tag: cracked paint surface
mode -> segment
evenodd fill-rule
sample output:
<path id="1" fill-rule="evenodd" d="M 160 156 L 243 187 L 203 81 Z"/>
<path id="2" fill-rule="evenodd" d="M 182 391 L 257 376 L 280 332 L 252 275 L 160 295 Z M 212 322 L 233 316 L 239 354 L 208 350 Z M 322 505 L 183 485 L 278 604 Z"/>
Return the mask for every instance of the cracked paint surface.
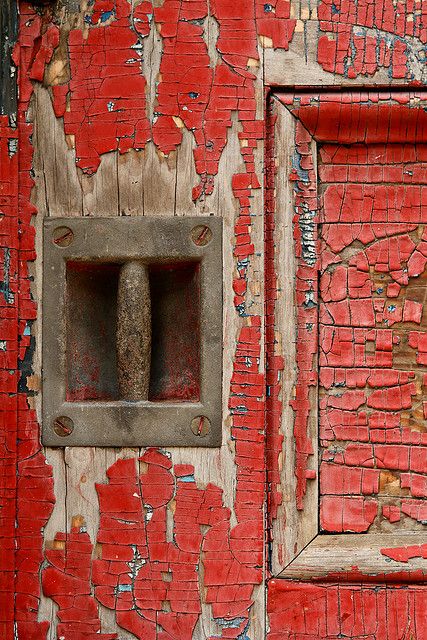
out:
<path id="1" fill-rule="evenodd" d="M 298 118 L 290 179 L 296 183 L 294 230 L 297 257 L 296 302 L 298 309 L 298 381 L 293 404 L 297 486 L 296 507 L 302 509 L 311 443 L 305 440 L 309 432 L 309 415 L 313 405 L 309 390 L 317 385 L 315 356 L 319 350 L 320 529 L 332 533 L 374 530 L 419 529 L 426 521 L 427 439 L 424 408 L 424 271 L 427 263 L 424 225 L 425 181 L 422 169 L 425 156 L 425 113 L 412 98 L 399 96 L 399 106 L 388 96 L 372 102 L 363 94 L 336 96 L 315 97 L 283 98 Z M 320 200 L 319 225 L 316 216 L 317 181 L 308 145 L 313 134 L 317 142 Z M 319 268 L 319 301 L 315 290 Z M 309 345 L 308 356 L 303 350 Z"/>
<path id="2" fill-rule="evenodd" d="M 390 79 L 413 79 L 415 70 L 422 69 L 425 63 L 427 36 L 426 18 L 427 10 L 424 4 L 415 0 L 399 0 L 395 3 L 391 0 L 362 0 L 356 3 L 351 0 L 321 0 L 318 7 L 319 29 L 327 34 L 319 36 L 317 60 L 326 71 L 353 79 L 359 76 L 372 76 L 381 68 L 387 69 Z"/>
<path id="3" fill-rule="evenodd" d="M 427 636 L 427 620 L 425 614 L 427 595 L 425 587 L 418 585 L 389 586 L 383 583 L 364 585 L 308 584 L 279 580 L 272 580 L 269 587 L 270 595 L 268 609 L 270 624 L 269 640 L 305 640 L 345 638 L 369 640 L 417 640 Z"/>
<path id="4" fill-rule="evenodd" d="M 298 378 L 292 407 L 294 411 L 295 473 L 297 481 L 295 509 L 303 509 L 307 483 L 316 477 L 310 466 L 310 417 L 318 384 L 319 394 L 319 450 L 320 530 L 326 533 L 344 533 L 422 531 L 426 521 L 425 505 L 427 464 L 424 402 L 425 362 L 424 350 L 425 250 L 425 177 L 424 166 L 425 128 L 424 94 L 383 95 L 356 93 L 278 96 L 296 118 L 294 155 L 290 158 L 290 182 L 294 184 L 294 247 L 296 259 L 295 297 L 298 327 L 297 360 Z M 423 638 L 426 634 L 424 610 L 426 593 L 422 585 L 424 574 L 404 567 L 414 559 L 426 559 L 425 544 L 379 549 L 390 562 L 402 562 L 402 570 L 393 576 L 379 572 L 373 576 L 358 571 L 356 557 L 352 572 L 329 574 L 327 584 L 320 577 L 313 583 L 273 579 L 268 582 L 269 640 L 341 637 L 383 639 Z M 310 144 L 316 140 L 316 163 Z"/>
<path id="5" fill-rule="evenodd" d="M 46 633 L 49 623 L 38 621 L 37 611 L 40 597 L 39 568 L 43 558 L 43 529 L 53 509 L 54 497 L 51 466 L 47 465 L 41 448 L 39 431 L 35 412 L 30 408 L 27 396 L 28 391 L 24 365 L 27 352 L 31 345 L 31 324 L 36 316 L 36 305 L 31 295 L 28 274 L 28 261 L 34 260 L 34 229 L 30 221 L 35 211 L 29 200 L 33 182 L 30 173 L 32 163 L 31 126 L 26 119 L 29 98 L 32 91 L 28 76 L 34 38 L 39 35 L 41 23 L 37 18 L 28 31 L 28 39 L 22 38 L 15 54 L 20 63 L 20 101 L 16 125 L 10 128 L 6 117 L 0 117 L 0 131 L 1 177 L 0 206 L 2 217 L 1 237 L 3 256 L 0 304 L 2 404 L 1 472 L 2 503 L 1 517 L 3 536 L 2 558 L 8 561 L 4 568 L 1 592 L 1 637 L 10 638 L 15 636 L 38 639 Z M 25 7 L 21 7 L 21 25 L 27 17 Z"/>
<path id="6" fill-rule="evenodd" d="M 324 145 L 320 147 L 319 177 L 323 186 L 323 223 L 321 228 L 320 325 L 320 438 L 322 449 L 320 470 L 321 526 L 325 531 L 365 531 L 372 525 L 380 529 L 384 518 L 396 528 L 401 526 L 412 527 L 411 521 L 427 522 L 427 513 L 424 499 L 427 495 L 427 436 L 423 403 L 425 377 L 423 359 L 425 276 L 425 236 L 422 192 L 425 188 L 422 165 L 426 145 L 390 144 Z M 352 223 L 340 222 L 350 202 L 352 210 L 356 206 L 364 222 Z M 391 219 L 405 222 L 386 222 Z"/>
<path id="7" fill-rule="evenodd" d="M 233 526 L 219 486 L 199 484 L 191 465 L 172 465 L 167 452 L 147 450 L 138 462 L 122 458 L 107 470 L 108 482 L 97 485 L 101 520 L 94 550 L 82 524 L 57 534 L 51 548 L 46 548 L 42 589 L 58 605 L 58 637 L 74 640 L 97 637 L 113 640 L 115 633 L 101 633 L 98 603 L 115 610 L 118 625 L 143 638 L 191 638 L 203 605 L 209 605 L 223 638 L 246 638 L 255 586 L 262 582 L 265 464 L 261 318 L 247 313 L 248 264 L 255 251 L 251 235 L 252 197 L 262 178 L 255 173 L 254 150 L 264 139 L 263 123 L 256 111 L 257 82 L 253 70 L 261 63 L 257 44 L 287 49 L 295 27 L 289 0 L 229 3 L 224 0 L 200 0 L 129 3 L 125 0 L 95 0 L 67 36 L 69 78 L 52 81 L 55 116 L 63 118 L 68 142 L 75 149 L 77 166 L 88 174 L 96 172 L 103 153 L 143 149 L 151 138 L 161 154 L 170 155 L 181 143 L 183 126 L 192 132 L 198 185 L 189 185 L 194 202 L 211 193 L 234 113 L 240 122 L 239 140 L 245 171 L 229 177 L 240 210 L 235 225 L 234 307 L 243 321 L 237 339 L 229 399 L 236 479 Z M 323 518 L 326 530 L 368 527 L 379 513 L 392 524 L 425 520 L 425 430 L 417 427 L 425 417 L 420 402 L 424 381 L 425 352 L 423 302 L 417 293 L 425 267 L 423 201 L 423 145 L 412 146 L 418 155 L 396 158 L 391 148 L 398 143 L 399 120 L 389 120 L 377 109 L 370 148 L 388 131 L 381 164 L 368 161 L 355 142 L 354 157 L 345 156 L 345 132 L 327 162 L 329 147 L 323 144 L 322 179 L 330 188 L 331 221 L 322 220 L 321 241 L 333 261 L 323 260 L 320 304 L 322 308 L 321 357 L 332 358 L 334 342 L 347 350 L 349 341 L 335 326 L 351 332 L 353 365 L 321 364 L 325 411 L 355 412 L 366 405 L 366 424 L 339 423 L 351 429 L 356 449 L 335 453 L 320 466 L 326 501 L 333 500 L 332 516 Z M 20 70 L 20 108 L 17 129 L 0 118 L 1 192 L 3 269 L 0 279 L 0 365 L 5 395 L 3 408 L 2 543 L 11 560 L 15 520 L 18 524 L 15 566 L 8 565 L 2 595 L 3 637 L 45 638 L 49 622 L 38 620 L 43 530 L 54 504 L 52 473 L 42 453 L 36 416 L 27 401 L 27 377 L 22 381 L 23 391 L 16 395 L 18 372 L 31 347 L 31 324 L 36 316 L 27 263 L 35 258 L 31 203 L 32 127 L 25 118 L 35 82 L 42 82 L 60 41 L 59 28 L 21 1 Z M 282 581 L 279 588 L 270 583 L 270 638 L 395 638 L 396 621 L 401 638 L 425 636 L 425 591 L 414 586 L 404 588 L 290 584 Z M 409 78 L 422 56 L 426 36 L 421 9 L 410 3 L 358 3 L 357 8 L 323 0 L 319 7 L 320 31 L 318 59 L 324 69 L 351 78 L 389 67 L 391 78 Z M 301 348 L 298 353 L 299 382 L 294 403 L 297 452 L 297 507 L 302 510 L 307 481 L 316 479 L 309 462 L 313 450 L 306 428 L 316 378 L 312 365 L 317 354 L 316 227 L 317 217 L 315 168 L 306 128 L 315 131 L 330 107 L 303 109 L 299 103 L 296 148 L 290 180 L 295 183 L 295 239 L 298 260 L 297 291 Z M 163 45 L 158 78 L 154 79 L 155 104 L 148 104 L 149 87 L 141 69 L 144 42 L 155 27 Z M 275 419 L 270 453 L 273 515 L 281 497 L 274 465 L 282 447 Z M 283 363 L 273 349 L 269 357 L 270 410 L 279 414 L 277 378 Z M 336 290 L 328 279 L 345 280 L 348 313 L 336 319 Z M 216 59 L 210 58 L 205 31 L 206 18 L 217 21 Z M 360 304 L 373 297 L 368 324 L 358 325 Z M 332 406 L 337 385 L 356 406 Z M 325 452 L 342 441 L 332 428 L 322 438 Z M 353 201 L 359 202 L 361 219 L 333 218 L 337 211 L 354 211 Z M 336 246 L 327 227 L 339 224 L 347 244 Z M 397 362 L 402 339 L 406 339 L 412 362 Z M 386 293 L 370 289 L 382 275 L 387 281 Z M 354 105 L 347 105 L 353 124 L 363 116 Z M 399 111 L 409 128 L 414 110 Z M 352 248 L 357 247 L 361 262 L 352 263 Z M 340 369 L 355 372 L 349 380 Z M 275 299 L 273 281 L 268 301 Z M 406 418 L 396 427 L 396 414 Z M 388 493 L 379 495 L 382 481 Z M 266 265 L 273 272 L 270 252 Z"/>
<path id="8" fill-rule="evenodd" d="M 18 279 L 17 275 L 18 263 L 18 204 L 17 181 L 18 168 L 17 155 L 10 156 L 8 152 L 8 142 L 17 138 L 17 130 L 10 127 L 7 116 L 0 116 L 0 204 L 3 215 L 2 233 L 0 237 L 2 258 L 0 308 L 1 347 L 0 351 L 1 407 L 1 474 L 0 487 L 2 536 L 0 540 L 0 552 L 5 561 L 3 565 L 3 576 L 0 597 L 2 615 L 0 628 L 4 634 L 9 633 L 14 623 L 14 537 L 16 513 L 16 503 L 17 421 L 18 404 L 16 395 L 12 395 L 17 388 L 18 349 L 17 338 L 18 314 L 17 297 Z M 10 258 L 6 262 L 6 252 Z"/>
<path id="9" fill-rule="evenodd" d="M 132 6 L 127 0 L 98 0 L 89 6 L 83 17 L 84 27 L 71 30 L 68 39 L 70 83 L 56 85 L 53 90 L 56 116 L 64 116 L 64 131 L 75 144 L 77 165 L 88 173 L 96 171 L 102 154 L 116 149 L 122 154 L 130 149 L 143 149 L 151 138 L 162 153 L 168 155 L 181 144 L 183 126 L 193 133 L 195 143 L 194 162 L 201 182 L 193 187 L 193 199 L 197 200 L 212 192 L 219 161 L 227 141 L 227 133 L 232 124 L 231 115 L 236 112 L 241 125 L 241 152 L 251 184 L 255 181 L 253 149 L 263 137 L 262 121 L 256 120 L 255 77 L 250 68 L 259 66 L 258 38 L 268 38 L 277 47 L 288 48 L 295 24 L 290 18 L 290 1 L 276 0 L 270 4 L 245 0 L 235 4 L 220 0 L 195 0 L 186 1 L 166 0 L 160 7 L 147 1 Z M 146 95 L 147 81 L 141 71 L 144 41 L 150 32 L 152 22 L 162 38 L 162 49 L 153 120 L 148 121 Z M 209 15 L 217 22 L 219 35 L 215 45 L 219 62 L 211 62 L 204 32 L 204 23 Z"/>
<path id="10" fill-rule="evenodd" d="M 232 176 L 232 189 L 241 211 L 236 221 L 234 254 L 237 268 L 233 284 L 236 310 L 244 320 L 237 341 L 229 400 L 231 430 L 237 473 L 233 526 L 230 511 L 223 506 L 220 487 L 198 488 L 191 465 L 172 466 L 167 454 L 149 450 L 140 461 L 149 470 L 132 480 L 136 460 L 120 460 L 107 471 L 108 485 L 97 485 L 101 518 L 95 552 L 83 528 L 73 527 L 69 533 L 58 532 L 50 548 L 46 548 L 43 590 L 58 606 L 57 637 L 74 638 L 98 636 L 101 629 L 97 602 L 116 611 L 116 623 L 141 638 L 191 638 L 203 605 L 209 606 L 221 637 L 246 637 L 254 587 L 262 582 L 264 529 L 264 385 L 261 364 L 261 318 L 248 315 L 245 306 L 248 265 L 255 248 L 251 240 L 251 190 L 261 188 L 255 173 L 253 150 L 263 137 L 263 122 L 256 119 L 254 92 L 255 76 L 248 71 L 248 46 L 257 61 L 255 28 L 252 42 L 227 41 L 227 29 L 240 23 L 240 14 L 230 15 L 219 2 L 217 10 L 224 30 L 218 41 L 228 62 L 215 69 L 207 101 L 189 115 L 182 101 L 183 78 L 177 82 L 177 51 L 196 59 L 195 42 L 202 53 L 206 48 L 199 23 L 206 14 L 205 3 L 183 3 L 183 14 L 178 16 L 173 2 L 156 9 L 156 22 L 162 34 L 164 48 L 160 70 L 165 85 L 159 84 L 155 119 L 151 124 L 146 117 L 145 88 L 139 62 L 128 58 L 138 52 L 137 43 L 148 34 L 151 8 L 142 2 L 131 13 L 128 2 L 97 2 L 86 15 L 84 29 L 71 30 L 68 41 L 71 79 L 68 84 L 52 86 L 55 114 L 63 117 L 66 136 L 75 144 L 77 165 L 89 173 L 96 171 L 102 153 L 143 148 L 150 135 L 164 154 L 170 153 L 182 139 L 172 112 L 194 132 L 196 170 L 201 178 L 201 189 L 206 193 L 211 190 L 233 111 L 238 112 L 243 128 L 239 135 L 246 172 Z M 58 43 L 58 29 L 28 11 L 22 31 L 28 41 L 31 80 L 41 81 Z M 284 43 L 286 28 L 271 31 L 275 11 L 272 16 L 260 17 L 262 28 L 276 40 Z M 172 539 L 166 538 L 166 520 L 171 514 L 175 524 Z M 37 564 L 33 568 L 33 598 L 39 594 Z M 116 94 L 125 76 L 129 76 L 128 95 Z M 34 628 L 36 634 L 45 633 L 49 623 L 41 621 Z M 209 58 L 202 56 L 203 74 L 209 73 Z M 200 90 L 200 77 L 188 78 Z M 284 18 L 288 3 L 278 3 Z M 27 100 L 31 95 L 31 84 L 26 80 Z M 201 503 L 199 516 L 193 511 L 197 502 Z M 112 638 L 116 635 L 101 633 L 101 637 Z M 137 68 L 140 80 L 134 83 Z M 205 146 L 206 131 L 210 137 Z"/>
<path id="11" fill-rule="evenodd" d="M 43 591 L 58 604 L 58 634 L 64 633 L 66 638 L 94 637 L 99 630 L 95 601 L 115 611 L 118 625 L 142 640 L 159 639 L 190 640 L 201 612 L 201 602 L 211 606 L 213 618 L 221 629 L 223 638 L 240 638 L 247 628 L 254 587 L 261 582 L 263 574 L 264 431 L 263 426 L 263 386 L 260 379 L 260 320 L 252 317 L 251 324 L 241 330 L 237 347 L 230 396 L 230 408 L 233 423 L 232 434 L 236 448 L 236 461 L 239 471 L 236 486 L 235 514 L 238 524 L 231 526 L 230 510 L 223 505 L 222 489 L 212 484 L 200 489 L 191 464 L 172 465 L 169 454 L 150 448 L 140 457 L 141 469 L 138 473 L 135 458 L 120 459 L 107 470 L 108 484 L 97 484 L 100 513 L 100 522 L 97 538 L 97 555 L 92 560 L 90 540 L 84 531 L 72 530 L 70 534 L 57 533 L 53 550 L 46 550 L 46 559 L 51 566 L 43 571 Z M 168 512 L 174 520 L 172 533 L 167 530 Z M 100 635 L 111 640 L 114 635 Z"/>

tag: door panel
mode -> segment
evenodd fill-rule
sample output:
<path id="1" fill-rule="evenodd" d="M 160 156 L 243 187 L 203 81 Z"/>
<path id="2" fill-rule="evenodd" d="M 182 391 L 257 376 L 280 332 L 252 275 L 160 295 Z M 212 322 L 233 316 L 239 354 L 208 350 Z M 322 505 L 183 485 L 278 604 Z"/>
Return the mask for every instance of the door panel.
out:
<path id="1" fill-rule="evenodd" d="M 423 582 L 426 576 L 427 414 L 424 409 L 426 359 L 424 354 L 427 245 L 427 181 L 425 173 L 427 114 L 411 94 L 400 94 L 398 101 L 377 93 L 343 94 L 277 94 L 273 99 L 272 112 L 275 123 L 275 238 L 282 264 L 278 264 L 278 300 L 275 307 L 276 354 L 269 343 L 270 357 L 284 356 L 278 382 L 284 380 L 277 398 L 282 404 L 282 422 L 270 422 L 274 438 L 284 438 L 284 459 L 271 457 L 281 472 L 271 476 L 277 480 L 276 518 L 272 518 L 273 579 L 270 584 L 270 619 L 276 632 L 287 630 L 289 639 L 306 632 L 311 637 L 335 637 L 344 632 L 342 608 L 335 632 L 316 627 L 323 615 L 326 627 L 329 619 L 320 606 L 322 597 L 339 609 L 343 593 L 356 598 L 357 587 L 347 585 L 341 595 L 331 587 L 304 586 L 303 581 L 382 582 L 378 593 L 388 595 L 386 584 Z M 294 598 L 296 610 L 307 600 L 307 620 L 317 612 L 318 619 L 314 627 L 299 618 L 280 626 L 279 601 Z M 410 608 L 426 595 L 421 587 L 414 587 Z M 411 633 L 422 634 L 424 628 L 418 615 Z M 391 628 L 384 627 L 376 638 L 391 638 Z M 310 593 L 319 598 L 319 607 L 310 601 Z M 355 626 L 351 637 L 360 637 Z"/>

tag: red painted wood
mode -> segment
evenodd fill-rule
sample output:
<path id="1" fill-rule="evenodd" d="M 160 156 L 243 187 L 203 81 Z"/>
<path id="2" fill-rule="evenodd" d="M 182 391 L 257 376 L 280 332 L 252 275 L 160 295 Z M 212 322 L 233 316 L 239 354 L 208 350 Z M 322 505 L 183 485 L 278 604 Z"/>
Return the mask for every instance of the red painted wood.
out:
<path id="1" fill-rule="evenodd" d="M 88 38 L 76 27 L 67 37 L 71 76 L 69 84 L 52 87 L 56 116 L 64 118 L 65 133 L 75 137 L 77 164 L 85 173 L 95 172 L 104 153 L 144 148 L 150 137 L 165 155 L 178 148 L 182 138 L 177 118 L 194 134 L 197 186 L 189 185 L 194 201 L 211 193 L 234 114 L 238 116 L 244 169 L 229 178 L 240 211 L 235 226 L 234 305 L 246 323 L 238 337 L 229 401 L 236 452 L 235 524 L 222 502 L 221 487 L 199 485 L 189 465 L 171 467 L 167 453 L 150 451 L 143 456 L 149 471 L 140 478 L 133 461 L 121 460 L 108 470 L 109 483 L 99 486 L 101 524 L 98 535 L 107 555 L 93 561 L 85 531 L 57 532 L 57 548 L 43 554 L 42 534 L 55 500 L 50 468 L 43 457 L 35 413 L 29 408 L 25 378 L 17 395 L 19 365 L 24 372 L 33 347 L 29 330 L 36 315 L 36 303 L 30 296 L 28 262 L 35 259 L 31 201 L 32 129 L 26 117 L 34 82 L 43 82 L 45 68 L 59 42 L 59 30 L 47 13 L 38 13 L 26 2 L 21 2 L 21 32 L 16 55 L 20 73 L 20 109 L 17 129 L 11 129 L 3 117 L 0 124 L 1 250 L 10 249 L 9 279 L 2 273 L 0 324 L 7 345 L 0 353 L 2 392 L 1 452 L 2 548 L 8 559 L 1 590 L 1 633 L 6 640 L 13 639 L 15 619 L 18 636 L 29 640 L 46 637 L 48 623 L 37 618 L 40 590 L 39 572 L 44 559 L 49 563 L 43 574 L 44 591 L 58 604 L 59 631 L 69 640 L 99 636 L 98 601 L 116 610 L 118 623 L 143 637 L 190 638 L 200 611 L 201 597 L 195 586 L 195 568 L 204 552 L 206 596 L 225 638 L 245 638 L 255 587 L 262 582 L 265 460 L 264 429 L 264 381 L 261 364 L 261 321 L 246 305 L 248 265 L 255 251 L 251 235 L 252 198 L 262 179 L 255 174 L 254 149 L 264 137 L 264 124 L 255 113 L 255 79 L 250 64 L 259 60 L 257 37 L 270 38 L 274 47 L 288 49 L 296 25 L 289 0 L 249 1 L 212 0 L 208 6 L 205 0 L 142 2 L 132 12 L 127 0 L 96 0 L 87 11 Z M 425 638 L 425 590 L 418 587 L 289 584 L 277 582 L 269 587 L 270 638 L 350 638 Z M 317 59 L 325 70 L 350 78 L 388 68 L 392 78 L 411 79 L 411 38 L 423 45 L 427 40 L 423 4 L 413 20 L 406 20 L 413 10 L 412 2 L 321 0 Z M 348 212 L 339 220 L 351 240 L 355 221 L 370 224 L 384 208 L 382 183 L 388 178 L 403 185 L 387 187 L 394 203 L 381 223 L 415 224 L 413 216 L 420 214 L 425 190 L 413 183 L 399 164 L 410 162 L 414 176 L 421 174 L 426 157 L 419 155 L 373 167 L 371 161 L 358 177 L 373 179 L 367 204 L 356 178 L 360 166 L 346 158 L 324 175 L 337 183 L 325 199 L 328 208 L 344 197 Z M 409 494 L 405 510 L 389 504 L 382 514 L 395 523 L 402 513 L 417 520 L 425 518 L 418 499 L 425 489 L 419 477 L 424 458 L 405 455 L 420 446 L 420 442 L 380 443 L 389 458 L 388 470 L 397 466 Z M 153 123 L 147 118 L 147 85 L 134 49 L 150 30 L 152 17 L 160 28 L 163 47 Z M 401 131 L 415 125 L 409 105 L 387 118 L 393 109 L 374 108 L 373 118 L 359 127 L 362 136 L 369 126 L 369 141 L 377 144 L 386 134 L 389 145 L 399 142 Z M 303 499 L 309 450 L 304 429 L 304 389 L 298 388 L 297 423 L 299 507 Z M 418 326 L 421 311 L 415 299 L 402 308 L 402 320 L 414 323 L 411 346 L 422 364 L 427 350 Z M 366 93 L 346 95 L 348 119 L 340 144 L 363 142 L 353 137 L 363 110 L 353 105 L 366 101 Z M 277 488 L 277 455 L 281 447 L 277 420 L 272 420 L 268 458 L 273 481 L 272 515 L 281 498 Z M 218 22 L 217 60 L 210 60 L 200 23 L 210 14 Z M 175 545 L 165 539 L 164 500 L 176 489 Z M 342 482 L 371 491 L 377 480 L 370 467 L 356 464 L 356 473 Z M 283 363 L 269 359 L 268 382 L 271 389 L 268 411 L 277 412 L 277 375 Z M 299 170 L 314 173 L 303 128 L 298 129 Z M 297 115 L 305 125 L 313 127 L 319 117 L 319 106 L 298 107 Z M 423 266 L 423 252 L 400 245 L 393 251 L 405 254 L 415 270 Z M 141 577 L 121 583 L 117 576 L 129 576 L 127 561 L 137 562 L 148 559 Z M 308 360 L 315 346 L 308 335 L 299 358 L 300 369 L 309 376 Z M 272 219 L 267 228 L 267 275 L 272 278 Z M 410 378 L 388 386 L 404 388 L 406 404 L 415 396 Z M 394 391 L 372 402 L 396 402 L 399 411 L 403 395 Z M 426 141 L 425 113 L 418 116 L 418 142 Z M 333 123 L 334 105 L 321 105 L 323 122 Z M 301 184 L 300 206 L 310 203 L 309 184 Z M 141 510 L 146 497 L 154 502 L 150 520 Z M 166 592 L 175 609 L 164 612 L 161 598 Z M 337 487 L 325 460 L 325 485 Z M 303 281 L 309 270 L 299 272 L 298 296 L 304 297 Z M 381 335 L 383 363 L 389 355 L 387 336 Z M 356 185 L 346 189 L 341 181 L 345 171 Z M 398 280 L 390 283 L 389 296 L 398 296 Z M 18 136 L 18 153 L 10 153 L 10 146 Z M 274 282 L 270 280 L 269 302 L 274 301 Z M 388 236 L 379 231 L 372 241 L 380 242 Z M 12 537 L 15 519 L 17 523 L 15 554 Z M 376 430 L 395 429 L 385 421 Z M 354 201 L 362 202 L 356 221 Z M 272 308 L 266 309 L 271 332 Z M 292 177 L 297 185 L 302 180 L 297 171 Z M 156 621 L 160 622 L 164 631 L 156 633 Z M 403 550 L 400 558 L 418 551 Z M 354 510 L 347 518 L 353 527 Z M 363 309 L 363 318 L 373 318 Z"/>

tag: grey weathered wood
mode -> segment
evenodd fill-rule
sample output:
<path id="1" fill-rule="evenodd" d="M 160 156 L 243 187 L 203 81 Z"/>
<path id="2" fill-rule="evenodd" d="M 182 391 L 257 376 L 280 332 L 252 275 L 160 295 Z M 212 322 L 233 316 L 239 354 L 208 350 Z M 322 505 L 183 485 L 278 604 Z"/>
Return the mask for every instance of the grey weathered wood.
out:
<path id="1" fill-rule="evenodd" d="M 371 577 L 380 576 L 384 574 L 392 575 L 403 571 L 410 572 L 421 570 L 424 574 L 427 581 L 427 558 L 415 557 L 407 562 L 396 562 L 380 550 L 425 545 L 426 539 L 425 534 L 376 534 L 355 534 L 319 535 L 279 574 L 279 578 L 302 580 L 325 578 L 337 579 L 337 574 L 341 575 L 342 580 L 354 580 L 354 575 L 359 573 Z M 419 576 L 413 578 L 418 580 Z"/>
<path id="2" fill-rule="evenodd" d="M 318 485 L 316 480 L 308 480 L 303 510 L 296 510 L 296 484 L 295 467 L 296 463 L 295 444 L 293 433 L 294 413 L 289 404 L 293 397 L 298 374 L 296 364 L 297 337 L 295 295 L 296 260 L 293 233 L 293 186 L 288 179 L 291 168 L 291 161 L 295 148 L 295 119 L 281 103 L 273 101 L 273 113 L 277 118 L 275 128 L 275 163 L 276 167 L 275 186 L 275 268 L 277 275 L 276 324 L 275 331 L 275 355 L 284 357 L 284 369 L 280 377 L 281 388 L 279 398 L 282 403 L 281 432 L 284 438 L 282 451 L 279 456 L 280 489 L 282 493 L 282 503 L 278 508 L 277 516 L 272 523 L 272 536 L 274 543 L 272 550 L 272 570 L 275 575 L 299 553 L 318 533 Z M 317 389 L 313 388 L 314 399 L 308 427 L 315 454 L 310 459 L 311 469 L 317 469 Z"/>
<path id="3" fill-rule="evenodd" d="M 7 115 L 11 116 L 16 113 L 17 105 L 17 90 L 16 71 L 12 61 L 12 53 L 17 39 L 18 31 L 18 15 L 17 0 L 2 0 L 0 4 L 0 115 Z"/>
<path id="4" fill-rule="evenodd" d="M 64 134 L 63 120 L 55 118 L 51 97 L 47 88 L 37 84 L 34 89 L 34 97 L 32 103 L 32 109 L 34 120 L 34 150 L 33 169 L 36 177 L 33 195 L 37 209 L 46 210 L 48 215 L 56 217 L 67 211 L 67 216 L 82 215 L 83 209 L 83 197 L 79 171 L 76 166 L 75 150 Z"/>

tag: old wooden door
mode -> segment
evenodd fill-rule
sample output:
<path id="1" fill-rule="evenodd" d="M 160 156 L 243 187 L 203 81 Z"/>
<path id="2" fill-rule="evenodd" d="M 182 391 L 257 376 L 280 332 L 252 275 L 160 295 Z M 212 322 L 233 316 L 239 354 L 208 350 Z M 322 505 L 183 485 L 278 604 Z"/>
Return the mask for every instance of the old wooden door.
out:
<path id="1" fill-rule="evenodd" d="M 403 640 L 427 638 L 425 574 L 426 435 L 423 399 L 425 369 L 424 302 L 426 170 L 425 77 L 426 9 L 423 3 L 337 0 L 146 0 L 5 0 L 0 8 L 0 81 L 0 243 L 4 265 L 0 275 L 1 458 L 1 637 L 7 640 L 189 639 L 297 640 L 345 638 Z M 173 328 L 155 365 L 172 387 L 157 386 L 163 402 L 182 379 L 185 401 L 205 401 L 193 371 L 210 363 L 201 344 L 220 342 L 222 365 L 212 367 L 210 390 L 220 396 L 219 442 L 205 419 L 194 421 L 177 408 L 177 421 L 158 418 L 143 447 L 128 434 L 129 416 L 117 421 L 113 386 L 106 388 L 102 372 L 113 371 L 116 261 L 127 262 L 157 236 L 157 259 L 164 268 L 153 286 L 160 300 L 165 289 L 180 302 L 177 315 L 156 313 Z M 71 371 L 76 385 L 63 402 L 86 402 L 92 422 L 62 414 L 48 420 L 45 412 L 56 397 L 43 398 L 42 375 L 56 365 L 66 389 Z M 222 286 L 220 332 L 209 324 L 207 278 L 198 280 L 193 265 L 214 242 L 223 250 L 210 262 L 215 274 L 214 303 Z M 93 248 L 82 256 L 95 264 L 90 287 L 71 249 L 81 238 Z M 205 355 L 180 368 L 164 366 L 172 352 Z M 57 279 L 52 251 L 62 252 L 71 271 Z M 195 300 L 201 304 L 200 341 L 188 327 L 198 327 Z M 99 331 L 87 334 L 86 316 L 97 318 Z M 188 269 L 172 269 L 171 255 Z M 180 287 L 166 274 L 181 272 Z M 189 441 L 177 447 L 176 431 Z M 168 239 L 168 256 L 160 251 L 164 238 Z M 66 352 L 70 368 L 61 367 Z"/>
<path id="2" fill-rule="evenodd" d="M 273 408 L 280 409 L 280 417 L 269 425 L 277 453 L 284 444 L 285 458 L 274 457 L 270 471 L 278 481 L 274 510 L 272 559 L 274 577 L 269 583 L 270 638 L 427 638 L 427 619 L 425 614 L 426 502 L 425 358 L 424 354 L 426 237 L 425 229 L 427 185 L 423 168 L 426 151 L 427 118 L 424 106 L 425 92 L 345 91 L 337 92 L 277 92 L 272 99 L 271 118 L 274 134 L 274 163 L 271 189 L 275 184 L 271 224 L 279 291 L 271 311 L 276 334 L 267 347 L 276 367 Z"/>

